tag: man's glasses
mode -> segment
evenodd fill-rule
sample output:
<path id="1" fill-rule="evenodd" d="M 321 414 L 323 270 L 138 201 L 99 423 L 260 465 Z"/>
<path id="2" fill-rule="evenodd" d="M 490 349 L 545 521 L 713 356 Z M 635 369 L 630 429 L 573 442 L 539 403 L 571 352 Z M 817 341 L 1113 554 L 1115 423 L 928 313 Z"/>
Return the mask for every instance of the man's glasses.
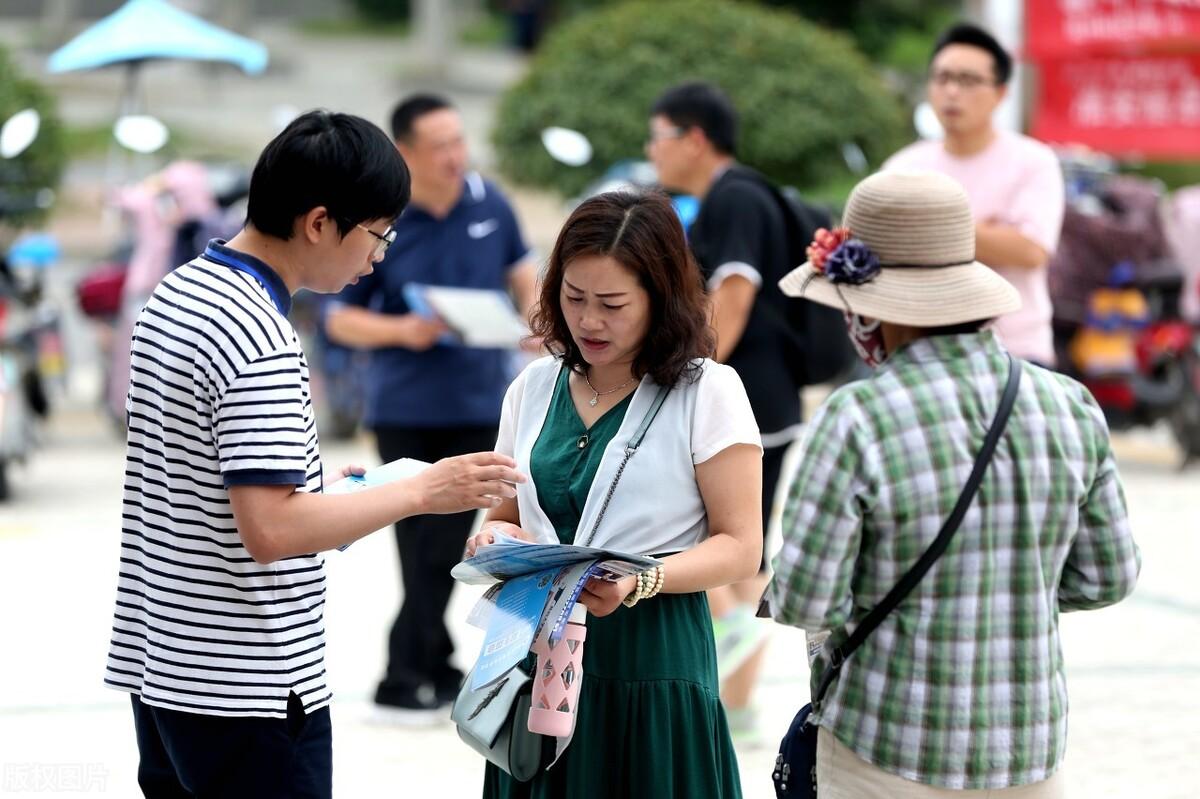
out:
<path id="1" fill-rule="evenodd" d="M 391 244 L 395 241 L 397 234 L 394 228 L 389 227 L 384 234 L 379 234 L 360 224 L 356 224 L 356 227 L 368 233 L 377 239 L 376 246 L 372 254 L 372 260 L 378 260 L 382 258 Z"/>
<path id="2" fill-rule="evenodd" d="M 687 133 L 687 129 L 677 127 L 662 129 L 650 129 L 645 145 L 650 146 L 661 140 L 679 138 L 683 137 Z"/>
<path id="3" fill-rule="evenodd" d="M 971 90 L 979 88 L 985 85 L 995 85 L 995 81 L 990 77 L 971 72 L 957 72 L 946 70 L 940 70 L 929 74 L 929 81 L 940 88 L 944 88 L 951 84 L 955 84 L 964 90 Z"/>

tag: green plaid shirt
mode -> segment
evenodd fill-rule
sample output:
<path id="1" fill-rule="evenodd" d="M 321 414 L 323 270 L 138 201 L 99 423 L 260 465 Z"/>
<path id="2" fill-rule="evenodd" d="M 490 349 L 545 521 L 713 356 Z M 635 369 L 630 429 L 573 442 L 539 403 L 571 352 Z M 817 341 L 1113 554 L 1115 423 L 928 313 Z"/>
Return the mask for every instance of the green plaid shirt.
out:
<path id="1" fill-rule="evenodd" d="M 1067 699 L 1057 613 L 1098 608 L 1120 601 L 1133 590 L 1140 565 L 1102 412 L 1088 392 L 1071 379 L 1026 363 L 1017 403 L 975 499 L 948 549 L 916 588 L 848 660 L 813 718 L 868 762 L 909 780 L 954 789 L 1000 788 L 1042 781 L 1056 771 L 1065 750 Z M 873 376 L 836 390 L 810 423 L 783 516 L 783 545 L 766 598 L 776 621 L 813 631 L 834 630 L 823 651 L 841 642 L 931 544 L 959 496 L 997 408 L 1009 367 L 1004 351 L 991 332 L 920 339 L 896 352 Z M 822 655 L 813 667 L 813 691 L 826 661 Z"/>

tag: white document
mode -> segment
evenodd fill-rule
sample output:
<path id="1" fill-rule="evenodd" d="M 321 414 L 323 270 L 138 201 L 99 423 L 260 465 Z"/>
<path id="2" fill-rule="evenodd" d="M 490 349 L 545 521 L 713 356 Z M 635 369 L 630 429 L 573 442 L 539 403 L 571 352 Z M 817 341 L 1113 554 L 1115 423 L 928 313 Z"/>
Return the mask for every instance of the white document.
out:
<path id="1" fill-rule="evenodd" d="M 506 293 L 494 290 L 431 286 L 423 286 L 422 292 L 429 307 L 451 328 L 460 336 L 464 345 L 475 347 L 515 349 L 519 347 L 522 338 L 529 335 L 529 330 Z"/>

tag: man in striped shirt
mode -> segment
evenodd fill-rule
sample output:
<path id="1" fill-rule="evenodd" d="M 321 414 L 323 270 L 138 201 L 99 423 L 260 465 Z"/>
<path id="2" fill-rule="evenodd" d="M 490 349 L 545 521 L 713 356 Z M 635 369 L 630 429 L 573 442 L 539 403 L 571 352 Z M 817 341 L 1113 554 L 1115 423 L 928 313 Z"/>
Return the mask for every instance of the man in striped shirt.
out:
<path id="1" fill-rule="evenodd" d="M 301 288 L 331 293 L 371 272 L 393 238 L 388 226 L 409 200 L 409 175 L 403 160 L 382 131 L 359 117 L 315 111 L 299 117 L 265 148 L 252 174 L 246 227 L 228 243 L 213 241 L 202 255 L 168 275 L 155 291 L 135 323 L 127 404 L 128 437 L 118 589 L 106 684 L 130 693 L 140 754 L 139 781 L 147 796 L 329 796 L 331 792 L 331 737 L 324 663 L 324 573 L 321 552 L 344 545 L 407 516 L 494 506 L 522 479 L 509 458 L 486 452 L 441 460 L 414 478 L 347 495 L 326 496 L 304 352 L 287 318 L 292 294 Z"/>
<path id="2" fill-rule="evenodd" d="M 1066 746 L 1067 698 L 1058 613 L 1099 608 L 1121 600 L 1133 590 L 1140 564 L 1102 411 L 1084 387 L 1066 377 L 1018 360 L 1022 380 L 1011 416 L 969 509 L 945 551 L 915 588 L 851 654 L 810 718 L 819 725 L 816 770 L 822 798 L 943 797 L 949 788 L 970 797 L 1061 798 L 1064 788 L 1057 771 Z M 783 518 L 783 543 L 765 599 L 776 621 L 829 635 L 812 669 L 814 691 L 834 648 L 839 647 L 933 542 L 963 489 L 1001 399 L 1010 359 L 987 322 L 1020 306 L 1019 294 L 1002 278 L 976 260 L 973 223 L 966 193 L 955 181 L 940 174 L 885 172 L 859 183 L 847 202 L 844 230 L 819 232 L 808 262 L 782 281 L 783 291 L 846 310 L 855 346 L 876 372 L 835 392 L 810 421 Z"/>

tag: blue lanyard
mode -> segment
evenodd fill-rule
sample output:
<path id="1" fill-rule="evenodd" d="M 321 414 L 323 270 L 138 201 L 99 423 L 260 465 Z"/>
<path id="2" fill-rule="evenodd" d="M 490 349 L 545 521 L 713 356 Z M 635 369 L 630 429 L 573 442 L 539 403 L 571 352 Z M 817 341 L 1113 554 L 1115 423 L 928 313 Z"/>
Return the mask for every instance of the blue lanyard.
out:
<path id="1" fill-rule="evenodd" d="M 288 311 L 289 304 L 280 297 L 272 281 L 253 265 L 219 252 L 209 245 L 203 254 L 204 258 L 219 264 L 250 275 L 262 285 L 269 295 L 280 314 L 286 316 Z"/>

